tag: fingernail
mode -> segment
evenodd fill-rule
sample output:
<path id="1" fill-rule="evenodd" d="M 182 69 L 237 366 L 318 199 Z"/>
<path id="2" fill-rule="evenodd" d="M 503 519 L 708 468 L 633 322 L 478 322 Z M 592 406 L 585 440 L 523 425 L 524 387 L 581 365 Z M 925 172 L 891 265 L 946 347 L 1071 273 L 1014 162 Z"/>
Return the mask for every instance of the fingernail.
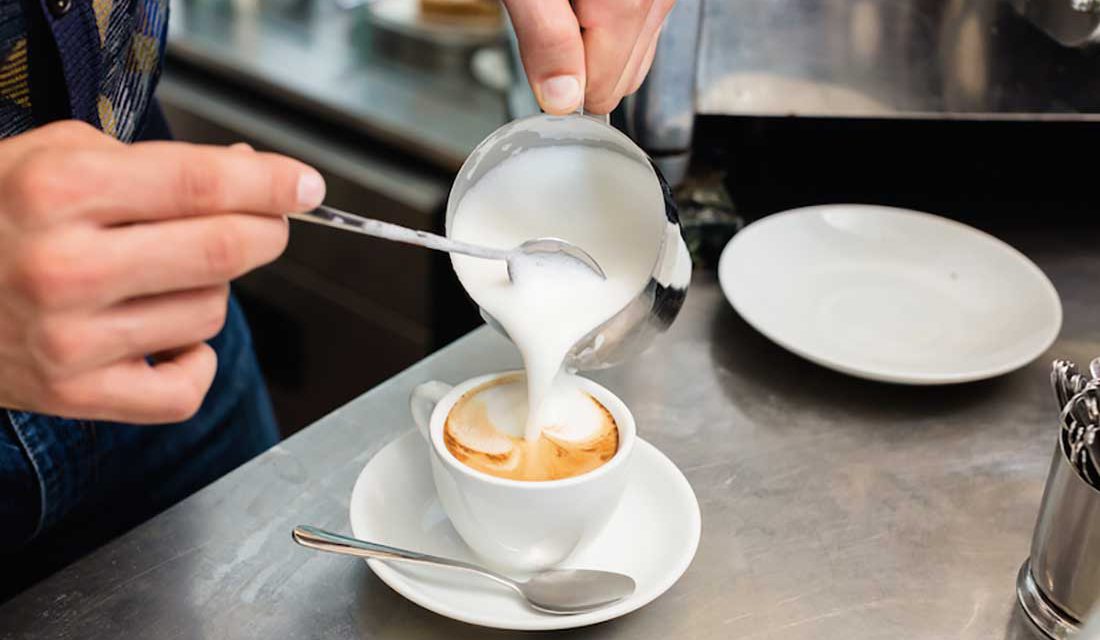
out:
<path id="1" fill-rule="evenodd" d="M 297 189 L 297 194 L 298 204 L 304 208 L 312 208 L 321 204 L 324 198 L 326 189 L 323 178 L 314 171 L 310 170 L 302 173 L 299 178 Z"/>
<path id="2" fill-rule="evenodd" d="M 579 79 L 573 76 L 557 76 L 544 81 L 540 86 L 540 95 L 543 108 L 549 111 L 566 112 L 576 109 L 581 100 L 581 85 Z"/>
<path id="3" fill-rule="evenodd" d="M 247 143 L 243 142 L 239 142 L 232 144 L 229 148 L 233 150 L 250 151 L 254 151 L 253 147 Z"/>

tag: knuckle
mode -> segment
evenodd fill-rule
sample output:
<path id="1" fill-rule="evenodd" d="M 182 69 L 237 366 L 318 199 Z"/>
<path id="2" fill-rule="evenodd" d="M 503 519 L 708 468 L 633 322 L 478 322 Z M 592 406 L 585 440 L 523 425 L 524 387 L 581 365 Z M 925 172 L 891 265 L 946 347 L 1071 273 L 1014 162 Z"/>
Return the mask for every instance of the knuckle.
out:
<path id="1" fill-rule="evenodd" d="M 284 213 L 298 207 L 297 198 L 298 183 L 301 172 L 297 162 L 280 155 L 272 153 L 261 153 L 251 157 L 235 158 L 231 161 L 239 167 L 244 167 L 245 163 L 262 178 L 257 178 L 257 185 L 263 185 L 263 194 L 248 194 L 256 197 L 259 208 L 268 213 Z"/>
<path id="2" fill-rule="evenodd" d="M 4 194 L 10 214 L 21 222 L 30 222 L 59 205 L 64 195 L 65 186 L 58 167 L 61 159 L 57 153 L 45 150 L 31 151 L 16 168 L 9 173 L 5 182 Z"/>
<path id="3" fill-rule="evenodd" d="M 103 133 L 91 125 L 81 120 L 70 119 L 52 123 L 42 127 L 43 133 L 50 135 L 54 135 L 64 139 L 67 138 L 78 139 L 87 138 L 91 136 L 100 137 Z"/>
<path id="4" fill-rule="evenodd" d="M 228 288 L 223 289 L 214 294 L 206 296 L 202 304 L 201 318 L 199 323 L 201 339 L 205 340 L 215 337 L 222 329 L 226 321 L 228 299 Z"/>
<path id="5" fill-rule="evenodd" d="M 181 167 L 178 180 L 179 198 L 185 209 L 203 212 L 220 211 L 224 209 L 227 193 L 225 183 L 212 163 L 204 162 L 189 162 Z"/>
<path id="6" fill-rule="evenodd" d="M 232 220 L 226 219 L 217 221 L 207 233 L 203 241 L 203 256 L 208 272 L 214 278 L 229 279 L 243 272 L 246 265 L 246 258 L 243 246 L 245 239 L 239 225 Z"/>
<path id="7" fill-rule="evenodd" d="M 80 256 L 60 238 L 43 238 L 27 242 L 16 261 L 13 278 L 15 287 L 35 308 L 47 310 L 59 308 L 75 298 L 79 293 L 92 291 L 101 284 L 102 274 L 91 264 L 78 264 Z"/>
<path id="8" fill-rule="evenodd" d="M 540 51 L 556 54 L 564 52 L 578 46 L 580 42 L 580 34 L 574 21 L 568 16 L 547 18 L 540 28 L 539 32 L 538 45 Z"/>
<path id="9" fill-rule="evenodd" d="M 35 241 L 25 246 L 15 264 L 14 285 L 36 308 L 52 308 L 61 291 L 66 277 L 58 267 L 55 250 L 45 241 Z"/>
<path id="10" fill-rule="evenodd" d="M 38 326 L 32 334 L 31 344 L 33 353 L 36 357 L 47 375 L 58 375 L 71 370 L 78 365 L 83 355 L 85 343 L 68 324 L 60 321 L 46 321 Z"/>
<path id="11" fill-rule="evenodd" d="M 619 9 L 618 15 L 627 18 L 643 21 L 649 13 L 661 0 L 622 0 L 617 5 Z"/>

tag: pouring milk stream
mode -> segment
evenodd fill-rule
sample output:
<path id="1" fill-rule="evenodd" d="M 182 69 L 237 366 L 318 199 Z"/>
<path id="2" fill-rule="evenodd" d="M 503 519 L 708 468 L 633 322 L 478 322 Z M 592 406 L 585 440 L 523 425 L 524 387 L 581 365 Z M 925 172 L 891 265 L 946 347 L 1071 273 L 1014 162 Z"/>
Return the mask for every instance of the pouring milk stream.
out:
<path id="1" fill-rule="evenodd" d="M 543 428 L 564 428 L 585 423 L 562 419 L 571 414 L 572 376 L 562 368 L 569 350 L 591 331 L 621 310 L 645 287 L 656 261 L 652 249 L 661 242 L 665 218 L 661 189 L 649 167 L 604 148 L 564 145 L 526 149 L 495 166 L 467 191 L 458 206 L 449 232 L 452 238 L 508 249 L 535 237 L 555 237 L 571 242 L 588 252 L 604 269 L 606 280 L 570 260 L 549 260 L 529 263 L 512 283 L 503 262 L 452 255 L 453 268 L 470 296 L 503 327 L 522 355 L 527 377 L 527 414 L 523 434 L 528 441 L 537 440 Z M 559 434 L 568 438 L 586 434 Z"/>

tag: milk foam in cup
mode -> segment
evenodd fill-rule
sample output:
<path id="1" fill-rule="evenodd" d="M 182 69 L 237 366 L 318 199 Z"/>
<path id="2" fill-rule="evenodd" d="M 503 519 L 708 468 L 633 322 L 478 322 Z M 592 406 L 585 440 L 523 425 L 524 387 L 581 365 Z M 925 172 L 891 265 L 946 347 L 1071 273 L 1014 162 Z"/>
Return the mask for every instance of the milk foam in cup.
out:
<path id="1" fill-rule="evenodd" d="M 522 375 L 514 374 L 496 379 L 468 391 L 457 400 L 445 419 L 443 436 L 446 448 L 460 462 L 478 471 L 500 478 L 525 481 L 552 481 L 578 476 L 598 468 L 615 456 L 619 445 L 618 429 L 613 415 L 595 397 L 581 389 L 572 375 L 559 376 L 542 415 L 548 425 L 536 440 L 530 442 L 523 437 L 528 413 L 526 384 Z"/>

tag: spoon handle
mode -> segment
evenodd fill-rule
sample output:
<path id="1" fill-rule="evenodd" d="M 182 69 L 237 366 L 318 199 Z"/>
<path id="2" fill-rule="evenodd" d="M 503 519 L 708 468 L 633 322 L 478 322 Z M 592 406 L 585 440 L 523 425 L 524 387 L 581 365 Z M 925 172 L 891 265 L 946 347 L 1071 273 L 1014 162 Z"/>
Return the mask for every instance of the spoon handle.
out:
<path id="1" fill-rule="evenodd" d="M 504 576 L 479 566 L 464 562 L 378 544 L 330 532 L 308 525 L 300 525 L 293 528 L 292 535 L 294 541 L 303 546 L 319 550 L 358 557 L 403 561 L 422 564 L 442 566 L 469 571 L 480 574 L 519 591 L 519 587 L 516 582 Z"/>
<path id="2" fill-rule="evenodd" d="M 511 250 L 496 249 L 458 241 L 425 231 L 411 229 L 395 224 L 368 218 L 322 205 L 313 210 L 302 213 L 291 213 L 288 217 L 298 220 L 365 234 L 375 237 L 452 253 L 458 253 L 474 257 L 487 259 L 508 260 Z"/>

